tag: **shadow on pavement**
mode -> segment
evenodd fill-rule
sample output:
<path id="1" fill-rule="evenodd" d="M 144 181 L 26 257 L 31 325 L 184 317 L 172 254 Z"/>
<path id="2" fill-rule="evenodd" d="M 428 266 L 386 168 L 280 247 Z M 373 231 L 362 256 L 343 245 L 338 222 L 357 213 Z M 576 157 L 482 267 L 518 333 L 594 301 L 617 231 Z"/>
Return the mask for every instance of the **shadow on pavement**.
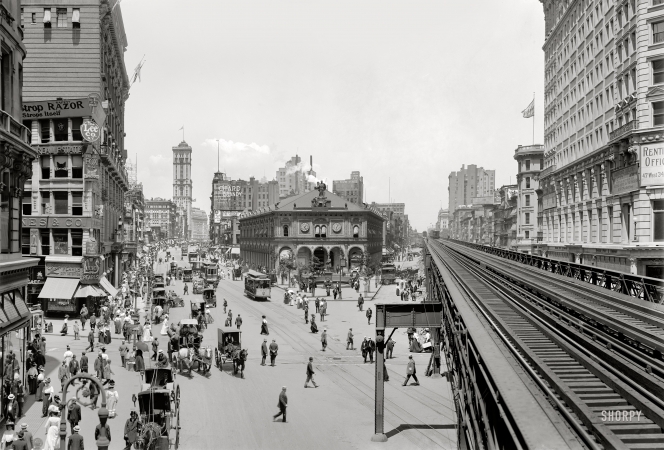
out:
<path id="1" fill-rule="evenodd" d="M 456 424 L 401 424 L 396 428 L 386 433 L 386 437 L 390 438 L 398 434 L 403 431 L 411 429 L 436 429 L 434 430 L 443 429 L 456 429 Z"/>

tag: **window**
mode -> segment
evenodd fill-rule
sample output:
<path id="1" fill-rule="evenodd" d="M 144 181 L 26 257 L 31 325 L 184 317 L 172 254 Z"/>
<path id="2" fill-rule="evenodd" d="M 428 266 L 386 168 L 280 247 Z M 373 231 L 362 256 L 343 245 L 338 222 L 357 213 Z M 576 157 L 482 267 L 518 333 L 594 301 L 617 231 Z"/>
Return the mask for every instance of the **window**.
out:
<path id="1" fill-rule="evenodd" d="M 41 205 L 41 214 L 44 215 L 51 214 L 50 197 L 50 193 L 49 191 L 45 191 L 41 193 L 42 200 Z"/>
<path id="2" fill-rule="evenodd" d="M 54 127 L 54 141 L 68 141 L 68 119 L 53 119 Z"/>
<path id="3" fill-rule="evenodd" d="M 315 237 L 320 237 L 320 227 L 321 226 L 317 225 L 315 227 Z"/>
<path id="4" fill-rule="evenodd" d="M 46 28 L 50 28 L 51 26 L 51 9 L 49 8 L 45 8 L 44 11 L 43 21 L 45 29 Z"/>
<path id="5" fill-rule="evenodd" d="M 530 170 L 530 160 L 526 160 L 525 163 L 525 170 Z"/>
<path id="6" fill-rule="evenodd" d="M 50 142 L 50 120 L 48 119 L 41 119 L 43 120 L 39 120 L 39 128 L 40 132 L 41 142 L 44 143 Z"/>
<path id="7" fill-rule="evenodd" d="M 530 213 L 525 213 L 525 224 L 530 224 Z"/>
<path id="8" fill-rule="evenodd" d="M 35 24 L 36 22 L 36 13 L 32 13 L 31 16 L 31 23 Z"/>
<path id="9" fill-rule="evenodd" d="M 72 256 L 82 256 L 83 237 L 83 233 L 82 229 L 71 229 L 71 236 L 72 244 L 71 242 L 72 250 Z"/>
<path id="10" fill-rule="evenodd" d="M 2 171 L 0 180 L 2 181 L 0 193 L 0 251 L 3 253 L 9 253 L 10 249 L 11 232 L 10 213 L 10 202 L 11 198 L 10 191 L 10 175 L 8 171 Z"/>
<path id="11" fill-rule="evenodd" d="M 21 242 L 22 254 L 25 255 L 29 255 L 30 253 L 30 229 L 28 228 L 22 228 L 21 233 Z"/>
<path id="12" fill-rule="evenodd" d="M 359 236 L 359 227 L 358 225 L 354 225 L 353 228 L 353 236 L 354 238 L 358 238 Z"/>
<path id="13" fill-rule="evenodd" d="M 83 193 L 81 192 L 73 192 L 71 193 L 72 197 L 72 215 L 77 216 L 82 216 L 83 214 Z"/>
<path id="14" fill-rule="evenodd" d="M 653 203 L 653 235 L 654 233 L 653 240 L 657 242 L 661 242 L 664 241 L 664 200 L 654 200 Z"/>
<path id="15" fill-rule="evenodd" d="M 664 22 L 653 23 L 653 44 L 664 42 Z"/>
<path id="16" fill-rule="evenodd" d="M 327 233 L 327 228 L 324 224 L 322 227 L 321 225 L 321 237 L 325 238 Z"/>
<path id="17" fill-rule="evenodd" d="M 525 206 L 530 206 L 530 195 L 525 195 Z"/>
<path id="18" fill-rule="evenodd" d="M 50 255 L 50 236 L 49 229 L 40 229 L 41 243 L 42 255 Z"/>
<path id="19" fill-rule="evenodd" d="M 54 250 L 53 254 L 57 254 L 68 255 L 68 229 L 52 229 L 53 243 Z"/>
<path id="20" fill-rule="evenodd" d="M 22 215 L 27 216 L 31 215 L 32 207 L 31 208 L 31 203 L 32 191 L 27 191 L 27 190 L 23 192 L 22 207 Z"/>
<path id="21" fill-rule="evenodd" d="M 78 8 L 73 8 L 72 19 L 72 25 L 74 29 L 80 28 L 80 9 Z"/>
<path id="22" fill-rule="evenodd" d="M 55 178 L 68 178 L 68 156 L 64 155 L 57 155 L 53 156 L 54 166 L 54 174 Z"/>
<path id="23" fill-rule="evenodd" d="M 529 239 L 529 233 L 530 233 L 527 229 L 525 232 L 525 238 L 528 239 Z"/>
<path id="24" fill-rule="evenodd" d="M 67 9 L 65 8 L 58 8 L 56 9 L 57 21 L 57 27 L 60 28 L 66 28 L 67 26 Z"/>
<path id="25" fill-rule="evenodd" d="M 529 188 L 530 188 L 530 177 L 526 177 L 526 186 L 524 187 Z"/>
<path id="26" fill-rule="evenodd" d="M 283 235 L 284 237 L 288 237 L 289 235 L 289 227 L 286 225 L 284 225 L 283 228 Z"/>
<path id="27" fill-rule="evenodd" d="M 83 140 L 82 135 L 80 130 L 83 120 L 82 118 L 73 118 L 71 119 L 72 123 L 72 140 L 75 141 L 81 141 Z"/>
<path id="28" fill-rule="evenodd" d="M 68 214 L 68 191 L 53 191 L 54 207 L 54 214 Z"/>
<path id="29" fill-rule="evenodd" d="M 653 111 L 653 125 L 655 126 L 660 125 L 664 125 L 664 101 L 659 101 L 661 102 L 654 102 L 652 103 Z"/>
<path id="30" fill-rule="evenodd" d="M 83 160 L 82 155 L 73 155 L 71 156 L 72 160 L 72 178 L 79 178 L 77 179 L 83 178 Z"/>

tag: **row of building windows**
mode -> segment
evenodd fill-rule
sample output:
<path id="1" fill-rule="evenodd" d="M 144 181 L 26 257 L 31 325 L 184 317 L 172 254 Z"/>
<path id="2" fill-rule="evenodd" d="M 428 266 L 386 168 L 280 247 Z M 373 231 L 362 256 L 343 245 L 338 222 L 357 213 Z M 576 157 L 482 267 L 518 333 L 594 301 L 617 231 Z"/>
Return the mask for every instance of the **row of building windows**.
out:
<path id="1" fill-rule="evenodd" d="M 83 191 L 73 191 L 63 190 L 61 191 L 39 191 L 38 203 L 40 206 L 37 212 L 40 215 L 64 215 L 83 216 Z M 24 216 L 28 216 L 32 215 L 32 191 L 24 191 L 22 202 L 22 211 Z"/>
<path id="2" fill-rule="evenodd" d="M 37 254 L 45 255 L 60 255 L 83 256 L 83 229 L 38 229 L 39 238 Z M 21 234 L 22 254 L 29 255 L 31 246 L 31 229 L 23 227 Z M 98 233 L 99 230 L 94 230 Z"/>
<path id="3" fill-rule="evenodd" d="M 84 119 L 79 117 L 77 118 L 51 119 L 42 119 L 34 121 L 37 133 L 33 137 L 33 133 L 28 134 L 31 144 L 35 136 L 40 140 L 35 143 L 63 142 L 79 142 L 84 141 L 81 132 L 81 127 Z M 33 121 L 27 120 L 22 124 L 32 131 Z"/>
<path id="4" fill-rule="evenodd" d="M 56 8 L 56 28 L 66 28 L 68 24 L 68 12 L 67 8 Z M 43 12 L 42 21 L 45 28 L 51 28 L 52 14 L 52 8 L 44 8 Z M 80 28 L 80 8 L 72 8 L 72 28 Z M 37 23 L 37 13 L 33 12 L 30 17 L 32 25 Z M 21 8 L 21 27 L 25 27 L 24 8 Z"/>
<path id="5" fill-rule="evenodd" d="M 316 225 L 314 228 L 314 237 L 325 238 L 327 237 L 327 225 Z M 290 228 L 287 224 L 282 227 L 284 237 L 289 237 L 290 233 Z M 354 224 L 353 229 L 353 237 L 358 239 L 359 235 L 359 226 Z M 307 234 L 304 231 L 303 234 Z"/>

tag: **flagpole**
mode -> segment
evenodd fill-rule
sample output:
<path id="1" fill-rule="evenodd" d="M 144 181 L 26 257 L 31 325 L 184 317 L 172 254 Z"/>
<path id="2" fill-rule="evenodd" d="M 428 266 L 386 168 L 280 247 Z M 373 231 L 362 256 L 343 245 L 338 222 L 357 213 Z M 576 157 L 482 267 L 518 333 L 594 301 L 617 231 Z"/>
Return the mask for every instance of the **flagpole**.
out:
<path id="1" fill-rule="evenodd" d="M 533 146 L 535 141 L 534 142 L 535 124 L 535 102 L 534 104 L 535 98 L 535 92 L 533 92 Z"/>

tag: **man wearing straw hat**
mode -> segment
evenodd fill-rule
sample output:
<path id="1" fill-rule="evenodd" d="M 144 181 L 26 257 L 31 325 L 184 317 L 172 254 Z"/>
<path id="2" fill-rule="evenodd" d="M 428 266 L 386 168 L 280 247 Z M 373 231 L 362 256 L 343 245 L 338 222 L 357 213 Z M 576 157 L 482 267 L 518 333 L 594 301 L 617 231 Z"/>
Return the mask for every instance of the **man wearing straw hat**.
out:
<path id="1" fill-rule="evenodd" d="M 84 441 L 83 437 L 79 434 L 80 428 L 77 424 L 73 429 L 72 435 L 68 438 L 67 450 L 84 450 Z"/>

